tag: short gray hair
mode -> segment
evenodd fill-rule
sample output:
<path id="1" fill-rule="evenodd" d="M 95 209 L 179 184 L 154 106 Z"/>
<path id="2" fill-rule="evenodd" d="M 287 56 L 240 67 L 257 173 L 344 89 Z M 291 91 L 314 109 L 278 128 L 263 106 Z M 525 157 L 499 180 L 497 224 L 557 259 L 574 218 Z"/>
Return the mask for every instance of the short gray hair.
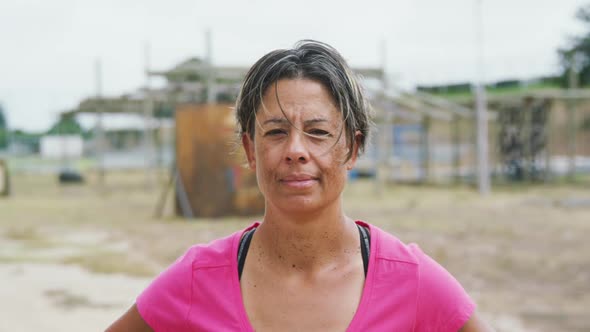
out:
<path id="1" fill-rule="evenodd" d="M 355 134 L 358 130 L 361 134 L 358 140 L 359 146 L 359 152 L 363 152 L 367 144 L 372 124 L 370 117 L 370 108 L 358 79 L 339 52 L 330 45 L 312 40 L 303 40 L 296 43 L 292 49 L 281 49 L 272 51 L 262 57 L 251 67 L 246 76 L 236 102 L 236 113 L 240 136 L 247 133 L 253 140 L 254 136 L 257 110 L 261 106 L 264 93 L 271 85 L 282 79 L 288 79 L 305 78 L 314 80 L 324 85 L 331 94 L 342 114 L 344 121 L 344 129 L 349 149 L 347 160 L 351 158 L 353 145 L 355 141 Z"/>

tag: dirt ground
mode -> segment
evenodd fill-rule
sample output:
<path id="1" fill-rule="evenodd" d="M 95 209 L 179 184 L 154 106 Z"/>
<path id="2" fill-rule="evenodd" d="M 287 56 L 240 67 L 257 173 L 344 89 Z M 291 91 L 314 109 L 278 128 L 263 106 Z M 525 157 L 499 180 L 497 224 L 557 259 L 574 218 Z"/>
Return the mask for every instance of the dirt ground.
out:
<path id="1" fill-rule="evenodd" d="M 13 196 L 0 200 L 0 287 L 0 331 L 61 331 L 102 330 L 131 304 L 136 296 L 154 276 L 191 245 L 228 234 L 247 225 L 256 218 L 197 219 L 189 222 L 172 217 L 168 206 L 167 217 L 158 220 L 153 217 L 159 191 L 153 180 L 147 181 L 144 173 L 116 173 L 107 175 L 106 184 L 101 190 L 90 173 L 84 186 L 59 186 L 53 176 L 16 174 L 13 178 Z M 345 209 L 349 216 L 376 224 L 407 242 L 416 242 L 460 281 L 478 304 L 479 310 L 497 331 L 590 331 L 590 240 L 590 188 L 582 185 L 498 187 L 491 196 L 483 198 L 469 187 L 426 187 L 391 185 L 378 195 L 372 182 L 359 179 L 349 184 L 345 194 Z"/>

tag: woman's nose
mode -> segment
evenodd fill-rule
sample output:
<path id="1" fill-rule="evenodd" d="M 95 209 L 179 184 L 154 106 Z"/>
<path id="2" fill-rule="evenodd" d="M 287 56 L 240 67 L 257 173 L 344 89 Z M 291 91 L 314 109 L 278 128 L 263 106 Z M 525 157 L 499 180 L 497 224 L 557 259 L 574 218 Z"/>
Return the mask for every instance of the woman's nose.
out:
<path id="1" fill-rule="evenodd" d="M 289 137 L 285 153 L 285 160 L 288 162 L 292 162 L 296 161 L 301 162 L 305 162 L 309 160 L 309 152 L 306 146 L 304 134 L 300 133 L 292 133 Z"/>

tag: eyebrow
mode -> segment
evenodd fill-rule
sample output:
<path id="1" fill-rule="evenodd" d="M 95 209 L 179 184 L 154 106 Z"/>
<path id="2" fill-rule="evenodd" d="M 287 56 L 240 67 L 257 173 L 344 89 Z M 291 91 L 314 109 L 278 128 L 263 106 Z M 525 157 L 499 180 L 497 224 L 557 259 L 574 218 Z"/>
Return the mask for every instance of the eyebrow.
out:
<path id="1" fill-rule="evenodd" d="M 270 123 L 279 124 L 288 124 L 289 122 L 286 118 L 282 117 L 284 118 L 272 118 L 267 120 L 263 122 L 263 126 Z M 312 124 L 328 122 L 328 120 L 323 118 L 315 118 L 313 119 L 305 120 L 303 125 L 308 125 Z"/>

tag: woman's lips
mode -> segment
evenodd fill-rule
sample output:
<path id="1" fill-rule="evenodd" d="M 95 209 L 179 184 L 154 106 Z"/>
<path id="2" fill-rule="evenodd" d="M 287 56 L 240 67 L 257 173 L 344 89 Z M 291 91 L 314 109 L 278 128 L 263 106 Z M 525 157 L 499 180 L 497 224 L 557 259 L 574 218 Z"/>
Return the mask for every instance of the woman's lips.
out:
<path id="1" fill-rule="evenodd" d="M 314 185 L 315 182 L 317 182 L 317 179 L 311 176 L 302 176 L 296 175 L 298 176 L 288 176 L 281 179 L 281 182 L 285 185 L 292 188 L 301 189 L 308 188 Z"/>

